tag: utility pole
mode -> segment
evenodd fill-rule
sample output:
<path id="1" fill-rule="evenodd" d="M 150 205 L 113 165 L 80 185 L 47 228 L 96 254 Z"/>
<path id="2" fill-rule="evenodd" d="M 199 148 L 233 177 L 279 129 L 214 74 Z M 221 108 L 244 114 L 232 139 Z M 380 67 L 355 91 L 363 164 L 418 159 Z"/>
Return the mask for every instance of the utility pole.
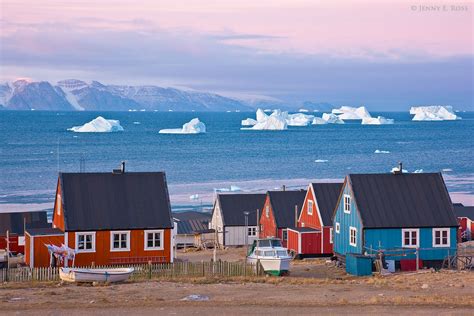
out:
<path id="1" fill-rule="evenodd" d="M 245 243 L 247 249 L 248 247 L 248 218 L 249 212 L 247 211 L 242 212 L 244 213 L 245 217 Z"/>
<path id="2" fill-rule="evenodd" d="M 9 270 L 10 264 L 9 265 L 10 257 L 10 241 L 9 236 L 10 238 L 9 230 L 6 231 L 6 236 L 7 252 L 7 271 Z M 7 274 L 8 276 L 8 273 Z"/>
<path id="3" fill-rule="evenodd" d="M 259 221 L 260 217 L 259 214 L 260 216 L 260 211 L 261 210 L 257 209 L 257 223 L 256 236 L 257 240 L 259 237 L 260 229 L 260 225 Z"/>

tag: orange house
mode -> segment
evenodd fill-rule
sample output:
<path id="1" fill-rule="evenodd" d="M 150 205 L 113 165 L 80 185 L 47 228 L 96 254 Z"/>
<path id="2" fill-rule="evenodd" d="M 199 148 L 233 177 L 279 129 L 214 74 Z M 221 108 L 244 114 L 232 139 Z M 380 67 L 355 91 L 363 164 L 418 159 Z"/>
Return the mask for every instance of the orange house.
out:
<path id="1" fill-rule="evenodd" d="M 333 240 L 332 215 L 340 194 L 342 187 L 342 183 L 311 183 L 308 188 L 304 203 L 298 221 L 298 227 L 288 229 L 288 248 L 300 257 L 327 255 L 333 255 Z"/>
<path id="2" fill-rule="evenodd" d="M 306 194 L 306 190 L 301 190 L 297 191 L 268 191 L 262 213 L 260 217 L 260 238 L 276 237 L 281 239 L 284 247 L 287 247 L 287 232 L 289 227 L 295 227 Z"/>
<path id="3" fill-rule="evenodd" d="M 58 238 L 49 242 L 59 246 L 63 244 L 70 248 L 75 250 L 75 266 L 126 264 L 154 262 L 173 262 L 172 234 L 173 224 L 166 178 L 164 172 L 126 172 L 123 168 L 110 173 L 59 173 L 53 217 L 53 227 L 62 234 L 62 238 Z M 33 243 L 26 261 L 31 266 L 45 266 L 49 265 L 49 255 L 45 247 Z M 48 257 L 45 261 L 45 253 Z"/>

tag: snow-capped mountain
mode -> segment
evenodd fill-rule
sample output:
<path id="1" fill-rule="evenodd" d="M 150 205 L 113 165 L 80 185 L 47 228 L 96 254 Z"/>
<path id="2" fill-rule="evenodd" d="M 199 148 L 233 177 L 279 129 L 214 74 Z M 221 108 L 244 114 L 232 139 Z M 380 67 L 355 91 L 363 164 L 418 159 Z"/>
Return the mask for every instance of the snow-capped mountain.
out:
<path id="1" fill-rule="evenodd" d="M 171 88 L 166 88 L 155 86 L 139 86 L 105 85 L 96 81 L 89 83 L 75 79 L 61 80 L 54 86 L 45 81 L 37 82 L 32 82 L 25 80 L 18 80 L 12 83 L 0 84 L 0 107 L 9 110 L 64 110 L 68 111 L 97 110 L 113 111 L 136 110 L 144 109 L 166 111 L 170 110 L 177 111 L 232 111 L 236 110 L 245 111 L 253 110 L 252 107 L 243 102 L 211 93 L 187 91 Z"/>

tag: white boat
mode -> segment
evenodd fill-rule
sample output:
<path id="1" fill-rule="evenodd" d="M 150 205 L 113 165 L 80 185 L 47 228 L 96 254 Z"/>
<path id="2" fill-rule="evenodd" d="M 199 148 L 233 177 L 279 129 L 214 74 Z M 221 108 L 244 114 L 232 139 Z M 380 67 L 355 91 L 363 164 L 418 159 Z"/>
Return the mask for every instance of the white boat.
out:
<path id="1" fill-rule="evenodd" d="M 98 269 L 92 269 L 70 268 L 60 268 L 59 273 L 61 280 L 69 282 L 119 282 L 127 280 L 133 272 L 135 268 L 120 268 Z"/>
<path id="2" fill-rule="evenodd" d="M 275 238 L 270 238 L 268 239 L 261 239 L 255 240 L 250 249 L 247 258 L 247 262 L 254 264 L 260 262 L 265 272 L 265 273 L 279 276 L 285 274 L 289 273 L 290 266 L 290 262 L 292 258 L 288 253 L 287 249 L 283 247 L 280 240 Z"/>

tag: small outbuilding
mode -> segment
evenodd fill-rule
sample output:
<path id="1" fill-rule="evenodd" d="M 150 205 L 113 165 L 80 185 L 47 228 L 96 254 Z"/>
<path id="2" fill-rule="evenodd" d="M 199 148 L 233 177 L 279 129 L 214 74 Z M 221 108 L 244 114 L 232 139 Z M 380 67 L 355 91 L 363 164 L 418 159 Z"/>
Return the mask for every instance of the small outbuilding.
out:
<path id="1" fill-rule="evenodd" d="M 458 219 L 460 232 L 460 241 L 467 241 L 474 240 L 474 206 L 465 206 L 459 203 L 454 203 L 454 209 L 455 213 Z"/>
<path id="2" fill-rule="evenodd" d="M 193 247 L 198 247 L 201 245 L 196 243 L 200 239 L 196 239 L 196 234 L 201 234 L 201 232 L 206 232 L 209 228 L 209 223 L 211 218 L 211 214 L 202 212 L 192 211 L 186 211 L 184 212 L 173 212 L 173 217 L 175 224 L 176 228 L 175 239 L 175 243 L 176 247 L 180 248 Z"/>

